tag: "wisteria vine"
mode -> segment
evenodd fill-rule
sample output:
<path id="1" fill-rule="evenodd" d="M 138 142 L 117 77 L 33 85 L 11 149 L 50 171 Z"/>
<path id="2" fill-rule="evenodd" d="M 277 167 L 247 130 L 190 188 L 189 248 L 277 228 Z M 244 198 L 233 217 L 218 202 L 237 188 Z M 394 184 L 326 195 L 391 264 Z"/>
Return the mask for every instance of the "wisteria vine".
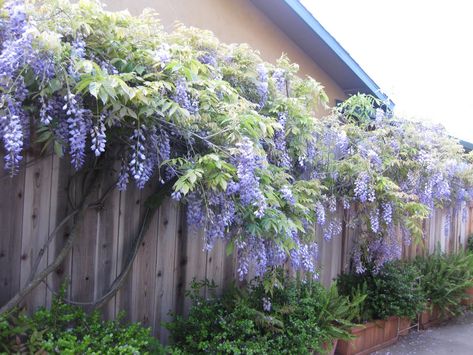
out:
<path id="1" fill-rule="evenodd" d="M 132 182 L 140 189 L 150 183 L 164 183 L 174 178 L 172 198 L 187 204 L 188 227 L 204 229 L 204 249 L 211 250 L 217 240 L 224 240 L 238 256 L 238 274 L 243 279 L 252 269 L 258 276 L 283 264 L 316 275 L 318 248 L 316 234 L 328 241 L 342 234 L 343 214 L 350 209 L 352 217 L 348 227 L 362 230 L 352 254 L 356 270 L 362 272 L 369 265 L 379 268 L 385 261 L 400 257 L 401 244 L 422 236 L 421 223 L 436 206 L 459 205 L 473 196 L 472 156 L 464 154 L 461 146 L 440 127 L 400 119 L 381 109 L 383 103 L 365 95 L 354 95 L 322 119 L 315 118 L 315 111 L 328 102 L 323 87 L 311 78 L 299 78 L 296 66 L 283 56 L 276 65 L 263 62 L 256 52 L 244 45 L 221 44 L 211 33 L 193 28 L 178 27 L 173 33 L 165 33 L 154 15 L 148 13 L 136 18 L 124 12 L 107 12 L 96 2 L 83 1 L 72 4 L 65 0 L 34 2 L 16 0 L 6 2 L 2 10 L 0 68 L 0 137 L 3 143 L 5 168 L 13 176 L 19 171 L 27 148 L 32 144 L 41 144 L 61 155 L 67 154 L 74 168 L 81 169 L 86 161 L 105 156 L 122 162 L 117 177 L 117 187 L 124 191 Z M 394 225 L 403 230 L 403 241 L 397 240 Z"/>

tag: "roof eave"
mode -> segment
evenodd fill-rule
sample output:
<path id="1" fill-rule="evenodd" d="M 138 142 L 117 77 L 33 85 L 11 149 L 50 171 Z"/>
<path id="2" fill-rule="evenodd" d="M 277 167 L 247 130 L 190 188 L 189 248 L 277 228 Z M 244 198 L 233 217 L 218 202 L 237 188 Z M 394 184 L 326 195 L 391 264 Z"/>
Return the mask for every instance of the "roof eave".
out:
<path id="1" fill-rule="evenodd" d="M 295 30 L 291 28 L 291 19 L 278 13 L 285 10 L 283 5 L 291 10 L 297 16 L 297 20 L 304 25 L 304 30 L 307 29 L 317 42 L 325 46 L 324 50 L 327 63 L 322 63 L 321 67 L 332 77 L 336 77 L 336 65 L 340 64 L 346 67 L 353 76 L 353 80 L 357 80 L 358 87 L 340 87 L 348 94 L 352 94 L 358 92 L 362 92 L 373 95 L 382 101 L 391 111 L 395 105 L 389 97 L 381 91 L 380 87 L 373 81 L 353 58 L 349 54 L 335 39 L 314 17 L 298 0 L 251 0 L 255 5 L 263 11 L 297 44 L 303 49 L 320 65 L 318 59 L 311 55 L 310 43 L 302 40 L 300 35 L 294 33 Z M 340 62 L 332 65 L 330 59 L 338 58 Z"/>

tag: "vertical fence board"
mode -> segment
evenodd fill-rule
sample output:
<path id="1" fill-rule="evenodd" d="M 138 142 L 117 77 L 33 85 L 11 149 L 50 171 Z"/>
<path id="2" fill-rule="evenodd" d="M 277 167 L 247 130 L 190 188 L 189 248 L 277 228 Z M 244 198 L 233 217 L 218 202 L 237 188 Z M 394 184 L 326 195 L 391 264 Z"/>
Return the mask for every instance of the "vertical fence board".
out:
<path id="1" fill-rule="evenodd" d="M 224 269 L 225 253 L 225 249 L 226 245 L 224 240 L 218 239 L 215 244 L 212 250 L 207 253 L 206 278 L 210 281 L 214 281 L 217 287 L 216 291 L 216 295 L 220 295 L 222 291 L 224 282 Z"/>
<path id="2" fill-rule="evenodd" d="M 79 225 L 78 234 L 72 252 L 71 288 L 72 295 L 74 300 L 80 302 L 93 302 L 94 295 L 96 251 L 97 244 L 98 222 L 98 209 L 90 208 L 84 212 L 83 223 Z M 99 197 L 99 188 L 94 188 L 92 201 L 96 201 Z M 81 195 L 81 191 L 77 191 L 78 199 L 83 197 Z M 83 188 L 78 186 L 78 190 Z"/>
<path id="3" fill-rule="evenodd" d="M 48 238 L 49 232 L 49 214 L 51 202 L 52 157 L 50 156 L 40 160 L 36 160 L 33 164 L 27 166 L 25 172 L 24 205 L 23 210 L 22 233 L 22 255 L 20 268 L 21 278 L 21 285 L 24 286 L 28 281 L 34 264 L 40 251 L 44 246 Z M 44 305 L 46 301 L 46 286 L 42 283 L 25 298 L 25 306 L 30 312 L 38 306 Z M 47 263 L 47 249 L 37 270 L 40 271 L 46 267 Z M 27 156 L 27 162 L 34 158 L 31 156 Z"/>
<path id="4" fill-rule="evenodd" d="M 18 175 L 12 178 L 6 173 L 0 179 L 0 277 L 0 305 L 5 303 L 19 290 L 20 284 L 20 265 L 22 256 L 22 225 L 24 198 L 24 189 L 25 177 L 24 170 L 21 170 Z M 0 171 L 4 174 L 3 157 L 0 158 Z"/>
<path id="5" fill-rule="evenodd" d="M 158 235 L 155 283 L 155 289 L 156 305 L 153 317 L 155 334 L 158 335 L 161 341 L 166 343 L 168 339 L 169 335 L 167 331 L 162 325 L 167 322 L 171 321 L 171 315 L 168 313 L 176 310 L 178 273 L 178 244 L 181 238 L 179 234 L 180 228 L 180 208 L 178 203 L 171 200 L 167 200 L 160 209 L 159 214 Z"/>
<path id="6" fill-rule="evenodd" d="M 117 260 L 119 225 L 120 201 L 120 192 L 114 188 L 109 197 L 105 199 L 103 204 L 99 210 L 99 223 L 97 239 L 95 271 L 95 291 L 94 300 L 103 296 L 117 275 Z M 112 186 L 116 184 L 116 172 L 112 170 L 107 173 L 104 181 L 100 188 L 100 195 L 102 196 Z M 103 309 L 105 319 L 113 318 L 115 314 L 115 298 L 113 297 Z"/>
<path id="7" fill-rule="evenodd" d="M 72 207 L 69 200 L 69 196 L 74 190 L 74 182 L 69 187 L 69 180 L 74 171 L 69 163 L 64 159 L 53 158 L 52 176 L 52 193 L 50 213 L 50 233 L 60 224 L 62 220 L 72 212 Z M 70 297 L 70 279 L 71 275 L 72 253 L 69 253 L 56 271 L 49 275 L 47 279 L 48 284 L 54 292 L 57 292 L 64 284 L 66 287 L 66 292 Z M 71 218 L 65 225 L 58 230 L 49 247 L 48 254 L 48 264 L 52 263 L 55 258 L 62 248 L 65 242 L 69 237 L 71 228 L 74 218 Z M 49 297 L 48 302 L 52 301 Z M 67 281 L 69 285 L 65 285 Z"/>
<path id="8" fill-rule="evenodd" d="M 159 211 L 156 211 L 150 218 L 149 226 L 143 238 L 133 265 L 131 281 L 132 287 L 131 313 L 130 316 L 132 320 L 140 322 L 146 326 L 150 326 L 153 322 L 152 316 L 155 308 L 156 297 L 155 294 L 155 284 L 156 264 L 158 237 L 158 223 Z M 157 182 L 149 184 L 143 189 L 141 199 L 141 216 L 143 216 L 145 209 L 144 202 L 152 192 L 152 188 Z"/>
<path id="9" fill-rule="evenodd" d="M 119 240 L 117 252 L 117 274 L 119 274 L 126 264 L 133 241 L 139 229 L 140 217 L 141 191 L 130 185 L 129 188 L 121 193 L 119 221 Z M 130 273 L 127 278 L 122 287 L 118 292 L 116 296 L 116 310 L 117 312 L 121 310 L 125 311 L 127 320 L 130 320 L 130 318 L 132 307 L 132 279 L 133 275 Z"/>
<path id="10" fill-rule="evenodd" d="M 182 249 L 184 253 L 181 256 L 181 261 L 180 265 L 184 276 L 184 283 L 183 283 L 185 290 L 189 290 L 193 280 L 201 280 L 205 278 L 206 274 L 206 253 L 203 249 L 203 229 L 196 231 L 192 228 L 188 228 L 184 236 L 183 247 Z M 186 297 L 183 301 L 183 314 L 187 315 L 191 305 L 190 299 Z"/>

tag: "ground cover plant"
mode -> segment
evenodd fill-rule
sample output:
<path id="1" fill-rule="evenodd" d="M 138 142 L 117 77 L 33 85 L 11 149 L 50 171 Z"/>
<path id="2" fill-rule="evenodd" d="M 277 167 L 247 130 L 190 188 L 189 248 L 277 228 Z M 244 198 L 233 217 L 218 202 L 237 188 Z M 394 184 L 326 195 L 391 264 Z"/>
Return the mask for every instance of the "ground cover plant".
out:
<path id="1" fill-rule="evenodd" d="M 151 198 L 141 224 L 145 228 L 164 193 L 187 205 L 187 222 L 190 227 L 205 229 L 204 249 L 211 250 L 218 239 L 225 239 L 228 251 L 238 254 L 238 276 L 243 279 L 252 267 L 258 276 L 290 262 L 292 268 L 315 277 L 318 248 L 314 231 L 317 225 L 327 241 L 341 233 L 342 221 L 336 217 L 336 211 L 352 209 L 354 216 L 350 226 L 368 226 L 366 233 L 360 234 L 354 252 L 357 272 L 362 273 L 370 263 L 379 268 L 387 261 L 399 258 L 401 248 L 393 226 L 400 225 L 405 244 L 421 238 L 423 221 L 435 206 L 458 205 L 471 198 L 473 181 L 471 155 L 465 155 L 460 144 L 442 128 L 395 117 L 375 98 L 362 94 L 351 97 L 324 118 L 315 116 L 327 105 L 328 99 L 321 85 L 310 77 L 302 78 L 297 75 L 298 67 L 283 56 L 275 65 L 262 61 L 257 52 L 246 45 L 225 45 L 209 32 L 181 26 L 171 33 L 164 32 L 155 14 L 148 10 L 137 18 L 125 12 L 108 12 L 96 1 L 49 0 L 40 2 L 15 0 L 5 2 L 1 10 L 0 97 L 0 138 L 3 144 L 5 169 L 14 176 L 24 163 L 25 151 L 33 147 L 65 157 L 91 186 L 109 166 L 110 162 L 119 162 L 116 187 L 122 190 L 154 183 L 159 198 Z M 11 309 L 61 262 L 74 242 L 75 232 L 54 261 L 42 271 L 33 266 L 30 282 L 1 309 L 0 313 Z M 87 193 L 73 211 L 76 227 L 88 205 Z M 105 296 L 92 306 L 100 306 L 117 290 L 127 275 L 124 271 Z M 33 264 L 39 266 L 42 255 Z"/>

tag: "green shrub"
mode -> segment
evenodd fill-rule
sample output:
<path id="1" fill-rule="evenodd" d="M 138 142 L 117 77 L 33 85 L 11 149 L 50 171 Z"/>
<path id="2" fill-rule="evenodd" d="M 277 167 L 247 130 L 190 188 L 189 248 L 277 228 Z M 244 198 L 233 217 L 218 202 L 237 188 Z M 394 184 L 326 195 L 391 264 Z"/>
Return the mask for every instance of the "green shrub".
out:
<path id="1" fill-rule="evenodd" d="M 324 353 L 323 344 L 329 344 L 335 339 L 350 339 L 349 329 L 355 325 L 351 321 L 359 316 L 359 307 L 365 296 L 355 297 L 352 302 L 348 297 L 339 295 L 335 283 L 328 290 L 318 282 L 313 280 L 302 281 L 291 279 L 286 279 L 281 287 L 274 289 L 271 298 L 271 314 L 282 321 L 284 325 L 284 332 L 271 340 L 273 350 L 278 348 L 281 353 L 304 353 L 309 349 Z M 250 291 L 250 300 L 254 307 L 262 306 L 262 299 L 266 297 L 264 283 L 258 282 Z"/>
<path id="2" fill-rule="evenodd" d="M 452 314 L 457 314 L 461 311 L 460 301 L 464 298 L 466 289 L 473 286 L 472 277 L 473 279 L 473 254 L 462 253 L 447 255 L 438 252 L 427 257 L 420 257 L 416 258 L 415 263 L 421 274 L 421 286 L 425 295 L 431 306 L 437 306 L 442 312 Z"/>
<path id="3" fill-rule="evenodd" d="M 187 294 L 191 299 L 193 305 L 187 319 L 175 314 L 175 321 L 165 325 L 170 332 L 174 345 L 170 351 L 174 354 L 222 353 L 237 354 L 241 353 L 250 354 L 261 354 L 270 352 L 265 334 L 271 331 L 281 332 L 281 324 L 267 316 L 249 305 L 246 299 L 239 297 L 236 291 L 228 292 L 222 298 L 214 297 L 205 298 L 201 296 L 203 287 L 209 288 L 208 292 L 213 293 L 214 285 L 206 281 L 194 281 L 190 290 Z"/>
<path id="4" fill-rule="evenodd" d="M 361 293 L 366 293 L 366 298 L 362 305 L 360 315 L 359 322 L 377 319 L 385 319 L 391 316 L 407 317 L 413 319 L 423 310 L 425 303 L 425 297 L 420 286 L 419 281 L 420 275 L 417 269 L 411 264 L 403 262 L 391 262 L 385 264 L 381 270 L 377 273 L 370 271 L 360 274 L 344 274 L 340 275 L 337 281 L 339 289 L 341 294 L 346 295 L 352 298 Z"/>
<path id="5" fill-rule="evenodd" d="M 138 324 L 125 325 L 120 320 L 114 321 L 103 321 L 99 313 L 87 314 L 79 307 L 64 303 L 59 297 L 52 302 L 51 310 L 40 309 L 30 317 L 23 315 L 8 318 L 0 316 L 0 354 L 23 353 L 96 354 L 157 354 L 164 353 L 163 349 L 155 338 L 151 336 L 150 330 Z"/>
<path id="6" fill-rule="evenodd" d="M 232 290 L 220 298 L 203 299 L 199 292 L 203 286 L 209 286 L 208 282 L 195 283 L 190 294 L 193 304 L 188 319 L 177 316 L 174 322 L 168 324 L 174 343 L 173 352 L 194 354 L 199 353 L 292 354 L 305 354 L 315 350 L 322 353 L 328 351 L 322 347 L 324 343 L 329 344 L 335 339 L 349 339 L 350 335 L 347 330 L 355 325 L 350 321 L 357 316 L 359 311 L 358 307 L 364 297 L 357 298 L 353 303 L 348 298 L 338 295 L 336 285 L 327 290 L 319 283 L 314 281 L 278 280 L 280 287 L 274 288 L 271 294 L 267 294 L 262 280 L 256 279 L 247 291 Z"/>

